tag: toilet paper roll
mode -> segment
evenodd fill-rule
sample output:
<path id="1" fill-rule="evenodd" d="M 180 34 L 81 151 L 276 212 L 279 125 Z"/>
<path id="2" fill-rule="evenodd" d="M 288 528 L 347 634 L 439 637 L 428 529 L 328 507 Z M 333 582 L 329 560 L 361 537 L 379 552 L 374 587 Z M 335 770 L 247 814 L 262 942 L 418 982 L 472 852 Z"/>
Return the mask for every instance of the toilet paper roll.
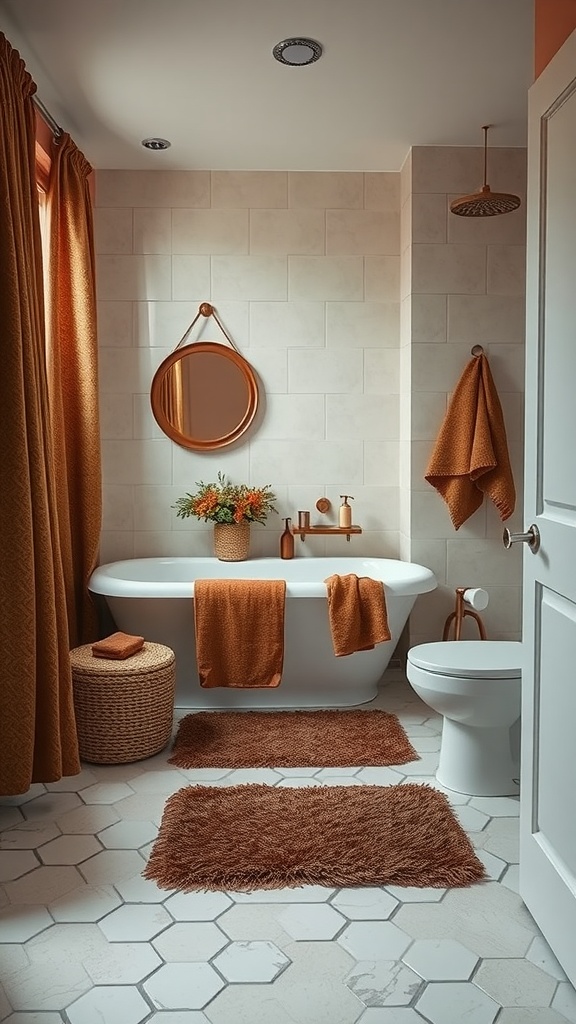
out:
<path id="1" fill-rule="evenodd" d="M 466 604 L 478 611 L 484 610 L 488 606 L 489 600 L 488 594 L 484 589 L 478 588 L 468 588 L 463 595 L 463 599 Z"/>

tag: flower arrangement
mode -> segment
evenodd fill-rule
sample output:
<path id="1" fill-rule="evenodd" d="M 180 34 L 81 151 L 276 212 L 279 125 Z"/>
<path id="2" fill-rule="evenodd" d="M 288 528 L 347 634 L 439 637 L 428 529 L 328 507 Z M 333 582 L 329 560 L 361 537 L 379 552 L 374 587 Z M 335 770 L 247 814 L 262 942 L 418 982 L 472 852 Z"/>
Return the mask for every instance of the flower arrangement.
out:
<path id="1" fill-rule="evenodd" d="M 188 493 L 177 500 L 174 506 L 177 516 L 184 518 L 192 516 L 219 524 L 236 524 L 244 522 L 252 522 L 265 523 L 268 512 L 278 512 L 274 505 L 276 498 L 269 485 L 258 488 L 250 487 L 245 484 L 234 485 L 229 482 L 224 474 L 219 472 L 217 482 L 213 483 L 195 482 L 198 490 L 195 494 Z"/>

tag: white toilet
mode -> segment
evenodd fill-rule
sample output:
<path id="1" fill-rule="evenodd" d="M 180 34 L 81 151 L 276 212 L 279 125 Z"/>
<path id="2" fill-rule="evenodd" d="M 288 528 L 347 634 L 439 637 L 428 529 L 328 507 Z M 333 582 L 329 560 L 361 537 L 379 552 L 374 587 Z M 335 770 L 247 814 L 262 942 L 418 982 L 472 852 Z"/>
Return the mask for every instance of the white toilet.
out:
<path id="1" fill-rule="evenodd" d="M 435 778 L 446 788 L 466 794 L 481 796 L 512 795 L 518 793 L 519 760 L 518 755 L 518 729 L 521 710 L 521 641 L 456 640 L 428 643 L 413 647 L 408 651 L 407 676 L 412 687 L 425 703 L 444 717 L 439 767 Z"/>

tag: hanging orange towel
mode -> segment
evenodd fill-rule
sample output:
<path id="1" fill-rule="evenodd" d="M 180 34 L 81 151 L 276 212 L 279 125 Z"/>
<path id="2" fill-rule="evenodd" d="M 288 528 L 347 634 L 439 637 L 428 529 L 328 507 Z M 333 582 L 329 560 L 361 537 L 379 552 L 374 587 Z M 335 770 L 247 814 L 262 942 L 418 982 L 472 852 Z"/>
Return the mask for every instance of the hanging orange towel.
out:
<path id="1" fill-rule="evenodd" d="M 439 493 L 447 504 L 452 522 L 456 530 L 481 506 L 485 493 L 494 502 L 502 521 L 508 519 L 514 511 L 516 494 L 509 457 L 502 409 L 487 359 L 483 353 L 469 361 L 456 386 L 442 425 L 424 477 Z"/>
<path id="2" fill-rule="evenodd" d="M 391 636 L 388 624 L 384 586 L 382 582 L 368 577 L 359 577 L 354 574 L 343 576 L 335 574 L 325 580 L 327 591 L 329 620 L 334 652 L 337 657 L 348 655 L 358 651 L 373 649 L 375 644 L 390 640 Z"/>
<path id="3" fill-rule="evenodd" d="M 140 636 L 132 635 L 121 632 L 117 632 L 104 639 L 93 644 L 92 647 L 92 656 L 117 660 L 122 660 L 131 656 L 141 650 L 144 644 L 144 638 Z"/>
<path id="4" fill-rule="evenodd" d="M 198 673 L 201 687 L 277 687 L 281 681 L 284 653 L 284 620 L 286 584 L 284 580 L 207 579 L 194 581 L 194 614 Z"/>

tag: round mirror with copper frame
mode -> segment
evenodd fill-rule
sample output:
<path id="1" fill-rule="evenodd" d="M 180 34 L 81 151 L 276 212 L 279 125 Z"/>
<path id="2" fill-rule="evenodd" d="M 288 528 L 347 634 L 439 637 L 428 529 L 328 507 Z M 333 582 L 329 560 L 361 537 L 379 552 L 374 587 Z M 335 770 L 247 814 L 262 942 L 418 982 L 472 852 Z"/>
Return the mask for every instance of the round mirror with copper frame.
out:
<path id="1" fill-rule="evenodd" d="M 151 387 L 151 404 L 154 417 L 162 430 L 171 440 L 185 448 L 202 451 L 218 449 L 234 442 L 247 430 L 253 421 L 258 407 L 258 384 L 253 368 L 234 346 L 231 350 L 219 342 L 199 341 L 175 349 L 160 365 L 154 376 Z M 215 315 L 212 305 L 203 302 L 198 315 Z"/>

